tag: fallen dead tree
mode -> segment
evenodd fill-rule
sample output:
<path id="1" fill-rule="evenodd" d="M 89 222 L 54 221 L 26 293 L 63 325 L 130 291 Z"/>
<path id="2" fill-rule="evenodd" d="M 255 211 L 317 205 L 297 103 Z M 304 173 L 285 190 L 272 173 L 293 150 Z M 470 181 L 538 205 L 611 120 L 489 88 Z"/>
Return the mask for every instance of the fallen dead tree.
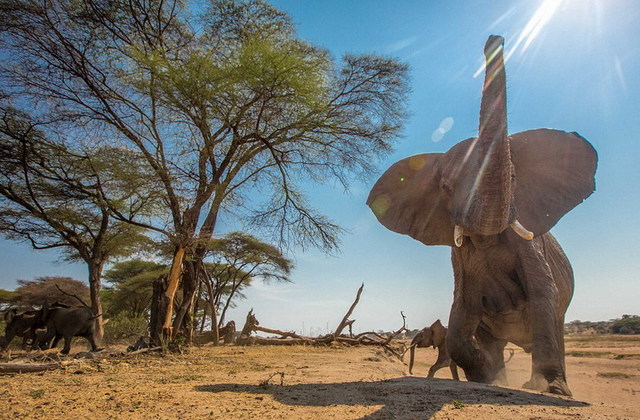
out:
<path id="1" fill-rule="evenodd" d="M 0 374 L 7 373 L 19 373 L 38 372 L 48 370 L 60 369 L 63 366 L 59 363 L 0 363 Z"/>
<path id="2" fill-rule="evenodd" d="M 354 301 L 334 332 L 318 337 L 301 336 L 291 331 L 284 331 L 260 326 L 252 308 L 248 313 L 243 329 L 237 341 L 237 345 L 329 345 L 333 343 L 341 343 L 347 345 L 369 345 L 380 346 L 400 358 L 406 349 L 402 348 L 404 344 L 393 346 L 391 341 L 407 329 L 405 315 L 401 312 L 403 322 L 402 326 L 395 331 L 385 336 L 372 331 L 360 333 L 354 336 L 352 332 L 352 326 L 355 321 L 349 319 L 360 299 L 364 287 L 363 283 L 358 290 Z M 250 335 L 254 332 L 262 332 L 277 336 L 273 338 L 267 338 Z M 349 327 L 349 336 L 342 333 L 345 327 Z"/>

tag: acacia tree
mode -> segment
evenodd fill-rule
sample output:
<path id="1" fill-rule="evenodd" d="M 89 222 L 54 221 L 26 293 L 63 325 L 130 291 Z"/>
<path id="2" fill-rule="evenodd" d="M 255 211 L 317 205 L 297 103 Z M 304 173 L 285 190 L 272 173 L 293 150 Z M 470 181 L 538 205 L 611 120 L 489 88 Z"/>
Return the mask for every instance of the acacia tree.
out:
<path id="1" fill-rule="evenodd" d="M 92 155 L 74 152 L 63 143 L 49 140 L 37 124 L 30 121 L 27 115 L 5 104 L 1 104 L 0 112 L 0 232 L 10 239 L 28 242 L 35 249 L 62 249 L 69 260 L 80 260 L 86 263 L 92 310 L 99 315 L 103 314 L 100 296 L 102 270 L 106 262 L 111 258 L 131 252 L 144 238 L 140 228 L 111 218 L 112 212 L 100 194 L 100 183 L 109 181 L 101 179 L 96 166 L 111 162 L 109 171 L 123 174 L 127 171 L 123 168 L 118 172 L 113 149 L 94 150 Z M 122 203 L 133 194 L 119 187 Z M 102 338 L 102 317 L 98 316 L 97 331 Z M 120 158 L 124 152 L 117 150 L 117 154 Z M 129 190 L 135 189 L 135 185 L 129 185 Z M 107 171 L 99 171 L 105 176 Z"/>
<path id="2" fill-rule="evenodd" d="M 79 303 L 77 299 L 79 299 L 83 302 L 87 302 L 90 294 L 89 288 L 82 282 L 69 277 L 55 277 L 48 276 L 44 277 L 38 277 L 33 280 L 17 280 L 18 286 L 14 291 L 14 302 L 26 306 L 41 306 L 55 302 L 77 307 Z M 68 293 L 72 291 L 73 297 Z"/>
<path id="3" fill-rule="evenodd" d="M 278 248 L 259 240 L 253 236 L 242 232 L 231 232 L 223 237 L 209 241 L 206 256 L 211 258 L 212 262 L 206 264 L 205 274 L 203 279 L 210 307 L 212 319 L 212 329 L 216 326 L 223 326 L 226 312 L 232 305 L 233 301 L 244 288 L 249 287 L 253 280 L 285 282 L 290 282 L 289 276 L 293 267 L 293 262 L 284 256 Z"/>
<path id="4" fill-rule="evenodd" d="M 111 286 L 105 287 L 104 296 L 107 303 L 107 312 L 111 315 L 116 315 L 123 312 L 130 317 L 136 318 L 147 317 L 151 302 L 153 281 L 159 277 L 168 275 L 168 266 L 159 263 L 137 259 L 117 261 L 104 273 L 104 278 Z"/>
<path id="5" fill-rule="evenodd" d="M 207 240 L 212 237 L 220 211 L 229 208 L 275 238 L 281 246 L 318 246 L 328 250 L 337 247 L 340 228 L 309 206 L 299 186 L 301 181 L 334 179 L 346 187 L 352 173 L 366 174 L 380 154 L 388 152 L 404 121 L 407 86 L 407 67 L 396 60 L 373 55 L 348 55 L 336 63 L 326 51 L 297 38 L 289 17 L 262 0 L 210 0 L 203 8 L 184 1 L 0 0 L 0 45 L 8 54 L 0 73 L 16 101 L 42 114 L 66 119 L 66 131 L 98 130 L 137 149 L 162 185 L 168 221 L 142 220 L 121 209 L 114 209 L 119 218 L 166 235 L 175 246 L 166 294 L 169 303 L 174 299 L 187 252 L 185 290 L 193 289 L 197 270 L 187 265 L 201 261 Z M 163 327 L 170 336 L 172 312 L 170 303 Z"/>

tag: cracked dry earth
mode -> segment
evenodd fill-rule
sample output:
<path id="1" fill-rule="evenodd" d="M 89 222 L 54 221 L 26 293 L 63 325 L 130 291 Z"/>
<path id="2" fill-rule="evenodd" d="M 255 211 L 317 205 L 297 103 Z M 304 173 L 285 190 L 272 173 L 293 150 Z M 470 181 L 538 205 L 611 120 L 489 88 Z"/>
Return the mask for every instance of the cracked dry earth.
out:
<path id="1" fill-rule="evenodd" d="M 505 386 L 494 386 L 450 380 L 448 369 L 439 370 L 436 379 L 428 380 L 423 377 L 436 357 L 436 349 L 417 349 L 414 371 L 418 376 L 407 376 L 406 364 L 374 347 L 295 347 L 273 346 L 238 347 L 195 347 L 185 354 L 145 354 L 130 356 L 119 354 L 116 348 L 106 350 L 91 360 L 69 359 L 63 362 L 64 368 L 45 372 L 4 375 L 0 379 L 0 418 L 93 419 L 456 419 L 640 419 L 640 337 L 580 336 L 567 338 L 567 360 L 568 378 L 574 397 L 567 399 L 519 388 L 529 377 L 531 357 L 518 348 L 506 369 L 511 383 Z M 71 354 L 84 350 L 84 343 L 80 342 Z"/>

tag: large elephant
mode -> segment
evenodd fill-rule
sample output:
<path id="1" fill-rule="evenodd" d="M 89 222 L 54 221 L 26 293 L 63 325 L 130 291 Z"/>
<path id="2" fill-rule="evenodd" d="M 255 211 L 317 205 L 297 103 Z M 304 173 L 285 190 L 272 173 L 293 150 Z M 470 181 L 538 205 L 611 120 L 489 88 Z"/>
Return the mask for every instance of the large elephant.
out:
<path id="1" fill-rule="evenodd" d="M 86 338 L 89 342 L 91 346 L 91 351 L 100 351 L 97 345 L 96 336 L 95 321 L 97 317 L 90 308 L 84 307 L 49 307 L 45 306 L 38 313 L 36 327 L 46 327 L 47 331 L 43 339 L 46 344 L 53 339 L 51 347 L 56 347 L 60 339 L 64 338 L 64 346 L 61 354 L 68 354 L 70 350 L 72 338 L 78 336 Z"/>
<path id="2" fill-rule="evenodd" d="M 480 112 L 479 136 L 458 143 L 445 153 L 421 154 L 401 160 L 389 168 L 372 188 L 367 203 L 381 223 L 392 231 L 408 235 L 428 245 L 451 245 L 454 280 L 454 299 L 450 314 L 447 344 L 451 357 L 471 381 L 492 383 L 504 367 L 503 349 L 508 340 L 532 353 L 532 376 L 526 387 L 570 396 L 565 373 L 563 326 L 565 313 L 573 293 L 573 272 L 564 252 L 549 231 L 563 215 L 585 199 L 595 190 L 596 152 L 579 134 L 541 128 L 507 136 L 506 109 L 506 83 L 503 54 L 504 38 L 492 35 L 485 44 L 486 69 Z"/>
<path id="3" fill-rule="evenodd" d="M 410 346 L 410 357 L 409 372 L 411 375 L 414 362 L 416 348 L 425 348 L 432 347 L 438 349 L 438 354 L 436 362 L 430 368 L 427 377 L 432 378 L 438 370 L 446 366 L 449 366 L 453 379 L 459 380 L 456 364 L 451 359 L 447 350 L 446 343 L 447 328 L 444 327 L 438 318 L 430 327 L 426 327 L 419 331 L 417 335 L 412 340 Z"/>

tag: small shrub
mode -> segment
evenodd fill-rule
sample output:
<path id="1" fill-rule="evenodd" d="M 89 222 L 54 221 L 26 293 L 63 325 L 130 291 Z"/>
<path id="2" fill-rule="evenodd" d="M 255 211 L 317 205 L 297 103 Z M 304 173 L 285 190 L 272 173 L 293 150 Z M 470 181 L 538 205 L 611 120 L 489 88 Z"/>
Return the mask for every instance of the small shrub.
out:
<path id="1" fill-rule="evenodd" d="M 121 313 L 110 319 L 109 322 L 105 325 L 104 338 L 105 343 L 111 343 L 128 342 L 137 339 L 141 336 L 147 336 L 148 321 L 143 317 L 127 317 L 125 313 Z"/>
<path id="2" fill-rule="evenodd" d="M 452 402 L 454 410 L 455 409 L 462 409 L 465 405 L 464 403 L 459 401 L 453 400 Z"/>
<path id="3" fill-rule="evenodd" d="M 44 396 L 45 392 L 45 390 L 43 389 L 38 389 L 30 392 L 29 395 L 34 399 L 42 398 Z"/>

